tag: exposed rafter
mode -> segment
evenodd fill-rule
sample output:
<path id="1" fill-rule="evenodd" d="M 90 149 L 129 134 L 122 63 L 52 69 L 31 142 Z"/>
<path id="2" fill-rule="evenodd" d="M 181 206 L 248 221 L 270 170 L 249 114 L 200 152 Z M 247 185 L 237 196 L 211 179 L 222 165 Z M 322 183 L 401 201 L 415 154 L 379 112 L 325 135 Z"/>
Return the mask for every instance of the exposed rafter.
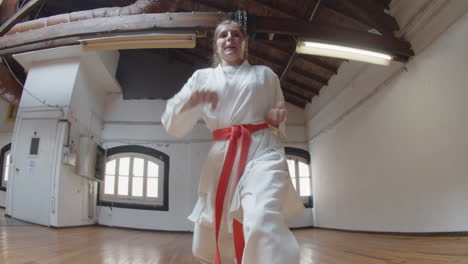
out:
<path id="1" fill-rule="evenodd" d="M 285 81 L 304 90 L 307 90 L 312 92 L 318 95 L 321 88 L 322 87 L 315 87 L 315 88 L 312 86 L 301 82 L 293 79 L 286 79 Z M 313 89 L 306 88 L 304 87 L 310 87 Z"/>
<path id="2" fill-rule="evenodd" d="M 314 73 L 307 72 L 303 70 L 296 66 L 292 66 L 290 70 L 290 71 L 308 78 L 318 83 L 323 86 L 328 84 L 328 79 L 326 79 Z"/>
<path id="3" fill-rule="evenodd" d="M 319 95 L 317 94 L 319 93 L 315 90 L 311 90 L 310 88 L 298 85 L 294 80 L 288 80 L 288 79 L 284 81 L 280 84 L 284 87 L 288 87 L 291 90 L 308 98 L 309 101 L 313 96 Z"/>
<path id="4" fill-rule="evenodd" d="M 329 75 L 337 74 L 337 68 L 336 68 L 333 66 L 325 63 L 319 60 L 313 56 L 309 55 L 299 55 L 298 58 L 299 61 L 302 60 L 308 63 L 310 63 L 318 67 L 322 70 L 326 71 Z"/>
<path id="5" fill-rule="evenodd" d="M 366 4 L 361 1 L 348 1 L 332 0 L 328 0 L 323 2 L 328 8 L 333 9 L 340 13 L 348 15 L 356 20 L 360 21 L 370 28 L 373 28 L 377 30 L 382 34 L 392 36 L 394 31 L 399 29 L 396 21 L 386 19 L 388 15 L 383 12 L 376 13 L 369 9 L 366 9 Z"/>
<path id="6" fill-rule="evenodd" d="M 26 4 L 19 10 L 9 19 L 0 27 L 0 36 L 2 36 L 23 18 L 27 15 L 38 6 L 44 2 L 46 0 L 31 0 Z"/>
<path id="7" fill-rule="evenodd" d="M 288 91 L 284 91 L 283 96 L 284 94 L 285 99 L 295 105 L 301 108 L 304 108 L 307 103 L 307 101 L 302 97 L 298 95 L 292 93 Z"/>

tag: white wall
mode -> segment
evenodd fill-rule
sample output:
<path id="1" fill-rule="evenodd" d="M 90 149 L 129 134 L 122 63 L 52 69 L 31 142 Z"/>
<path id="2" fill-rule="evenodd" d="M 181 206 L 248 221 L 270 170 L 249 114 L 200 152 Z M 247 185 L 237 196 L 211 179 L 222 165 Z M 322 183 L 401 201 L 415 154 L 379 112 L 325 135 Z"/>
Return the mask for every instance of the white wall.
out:
<path id="1" fill-rule="evenodd" d="M 309 109 L 308 133 L 312 160 L 313 190 L 315 201 L 315 225 L 321 227 L 354 230 L 409 232 L 468 231 L 468 179 L 467 175 L 468 169 L 468 113 L 466 105 L 468 76 L 466 68 L 468 57 L 466 46 L 468 39 L 468 17 L 465 13 L 455 24 L 445 23 L 448 28 L 431 44 L 420 49 L 415 57 L 406 65 L 407 71 L 401 69 L 401 65 L 395 64 L 388 68 L 353 63 L 358 69 L 351 67 L 353 72 L 348 84 L 342 88 L 327 87 L 330 91 L 339 90 L 325 103 L 316 100 Z M 322 103 L 320 107 L 313 104 Z"/>
<path id="2" fill-rule="evenodd" d="M 69 105 L 77 70 L 78 70 L 79 62 L 78 58 L 65 58 L 61 59 L 46 61 L 38 63 L 38 62 L 29 70 L 25 85 L 25 88 L 33 94 L 36 98 L 34 98 L 28 93 L 24 93 L 21 99 L 20 108 L 25 108 L 44 107 L 44 103 L 55 106 L 67 106 Z"/>
<path id="3" fill-rule="evenodd" d="M 68 120 L 71 120 L 70 137 L 70 142 L 73 141 L 75 148 L 79 145 L 80 136 L 86 136 L 93 137 L 93 141 L 99 144 L 103 125 L 102 117 L 103 113 L 105 96 L 105 91 L 103 87 L 99 87 L 99 83 L 92 80 L 88 69 L 82 62 L 79 67 L 75 81 L 71 98 L 69 116 Z M 97 182 L 78 175 L 76 167 L 64 164 L 62 164 L 59 177 L 58 200 L 58 217 L 56 226 L 76 226 L 96 223 L 97 217 L 92 218 L 88 218 L 89 197 L 89 184 L 95 189 L 94 193 L 97 193 Z"/>
<path id="4" fill-rule="evenodd" d="M 107 96 L 106 109 L 104 117 L 106 121 L 102 136 L 105 148 L 123 145 L 135 144 L 150 147 L 167 154 L 170 158 L 169 185 L 169 211 L 155 211 L 118 208 L 100 207 L 98 223 L 105 225 L 164 230 L 193 230 L 193 225 L 187 218 L 194 206 L 197 198 L 198 181 L 202 165 L 211 146 L 211 137 L 209 131 L 202 123 L 198 123 L 186 137 L 180 139 L 168 135 L 160 122 L 161 116 L 165 108 L 165 102 L 160 100 L 122 100 L 121 94 L 111 94 Z M 289 114 L 287 132 L 290 141 L 288 145 L 307 149 L 303 110 L 287 104 Z M 310 226 L 312 222 L 311 209 L 310 211 L 289 220 L 291 226 Z"/>
<path id="5" fill-rule="evenodd" d="M 196 192 L 202 157 L 206 155 L 210 143 L 208 130 L 201 124 L 197 124 L 190 134 L 182 139 L 171 137 L 165 131 L 160 121 L 161 116 L 165 108 L 165 102 L 161 100 L 122 100 L 121 94 L 111 94 L 107 97 L 105 117 L 106 121 L 102 136 L 104 148 L 109 148 L 124 145 L 139 145 L 153 148 L 166 154 L 170 157 L 169 176 L 169 211 L 159 211 L 118 208 L 100 207 L 98 223 L 105 225 L 129 227 L 147 229 L 174 230 L 192 230 L 191 222 L 187 218 L 196 200 Z M 197 138 L 197 142 L 191 141 Z"/>

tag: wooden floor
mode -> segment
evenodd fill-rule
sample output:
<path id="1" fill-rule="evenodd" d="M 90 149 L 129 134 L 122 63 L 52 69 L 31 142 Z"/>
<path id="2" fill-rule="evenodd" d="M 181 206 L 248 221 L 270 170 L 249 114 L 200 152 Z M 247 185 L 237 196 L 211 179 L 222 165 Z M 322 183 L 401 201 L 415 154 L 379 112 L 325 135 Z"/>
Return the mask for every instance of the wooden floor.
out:
<path id="1" fill-rule="evenodd" d="M 38 226 L 0 226 L 0 264 L 53 264 L 57 263 L 72 264 L 92 264 L 96 263 L 117 264 L 126 264 L 130 263 L 139 264 L 151 263 L 158 264 L 182 264 L 198 263 L 191 257 L 191 243 L 192 235 L 188 233 L 145 231 L 100 227 L 88 227 L 61 229 L 54 229 Z M 468 237 L 410 237 L 387 235 L 373 235 L 310 229 L 294 230 L 294 232 L 301 246 L 301 264 L 331 264 L 339 263 L 378 264 L 382 263 L 393 264 L 413 263 L 424 264 L 453 264 L 468 263 Z M 0 220 L 4 220 L 3 211 L 0 210 Z"/>

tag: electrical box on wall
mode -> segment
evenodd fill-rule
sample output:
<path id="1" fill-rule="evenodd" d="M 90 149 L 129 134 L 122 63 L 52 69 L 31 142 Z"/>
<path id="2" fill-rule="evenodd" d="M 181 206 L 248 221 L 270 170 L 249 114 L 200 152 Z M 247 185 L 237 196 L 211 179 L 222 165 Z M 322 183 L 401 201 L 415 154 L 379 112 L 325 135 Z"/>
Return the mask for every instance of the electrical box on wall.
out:
<path id="1" fill-rule="evenodd" d="M 87 177 L 94 178 L 96 159 L 97 144 L 94 141 L 92 137 L 84 136 L 80 136 L 79 143 L 78 152 L 78 156 L 76 170 L 79 175 Z"/>

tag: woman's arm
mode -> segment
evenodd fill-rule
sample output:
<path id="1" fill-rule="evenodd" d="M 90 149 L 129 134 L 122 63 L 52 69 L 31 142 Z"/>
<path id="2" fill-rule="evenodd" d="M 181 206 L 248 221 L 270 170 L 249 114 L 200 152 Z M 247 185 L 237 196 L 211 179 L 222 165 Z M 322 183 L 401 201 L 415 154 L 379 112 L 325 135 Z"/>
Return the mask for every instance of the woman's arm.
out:
<path id="1" fill-rule="evenodd" d="M 285 107 L 285 102 L 283 94 L 281 89 L 280 82 L 278 76 L 274 72 L 269 69 L 269 73 L 267 78 L 272 78 L 270 82 L 273 87 L 274 95 L 273 99 L 274 101 L 273 106 L 268 112 L 265 116 L 265 120 L 269 125 L 272 130 L 273 134 L 281 140 L 285 141 L 286 139 L 285 126 L 287 118 L 287 111 Z"/>
<path id="2" fill-rule="evenodd" d="M 168 133 L 173 136 L 182 137 L 191 130 L 202 114 L 202 104 L 211 103 L 213 109 L 217 108 L 218 100 L 218 96 L 216 92 L 198 88 L 197 81 L 198 72 L 195 72 L 179 92 L 167 102 L 166 109 L 162 116 L 162 122 Z"/>

